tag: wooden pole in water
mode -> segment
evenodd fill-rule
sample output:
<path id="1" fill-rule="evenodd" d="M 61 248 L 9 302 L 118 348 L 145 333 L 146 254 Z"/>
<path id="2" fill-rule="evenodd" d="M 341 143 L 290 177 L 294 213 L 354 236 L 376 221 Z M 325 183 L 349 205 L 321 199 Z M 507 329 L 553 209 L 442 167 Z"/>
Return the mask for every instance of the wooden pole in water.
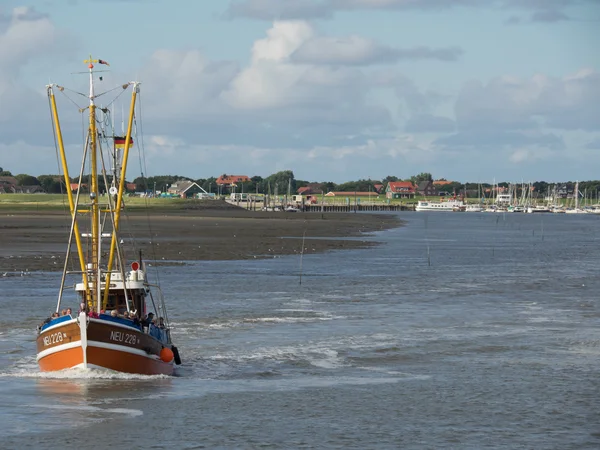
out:
<path id="1" fill-rule="evenodd" d="M 300 266 L 299 283 L 301 286 L 302 282 L 302 267 L 303 259 L 304 247 L 305 241 L 306 229 L 305 227 L 303 234 L 302 242 L 302 246 L 300 256 Z"/>

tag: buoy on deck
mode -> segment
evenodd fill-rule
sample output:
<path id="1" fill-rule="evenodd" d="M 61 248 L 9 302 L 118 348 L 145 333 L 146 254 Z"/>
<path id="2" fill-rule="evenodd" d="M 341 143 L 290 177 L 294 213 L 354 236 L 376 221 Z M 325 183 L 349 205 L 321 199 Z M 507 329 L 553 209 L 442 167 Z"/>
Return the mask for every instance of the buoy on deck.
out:
<path id="1" fill-rule="evenodd" d="M 160 357 L 162 361 L 166 363 L 171 363 L 169 362 L 173 361 L 174 355 L 173 351 L 170 349 L 165 347 L 161 349 L 160 353 Z"/>

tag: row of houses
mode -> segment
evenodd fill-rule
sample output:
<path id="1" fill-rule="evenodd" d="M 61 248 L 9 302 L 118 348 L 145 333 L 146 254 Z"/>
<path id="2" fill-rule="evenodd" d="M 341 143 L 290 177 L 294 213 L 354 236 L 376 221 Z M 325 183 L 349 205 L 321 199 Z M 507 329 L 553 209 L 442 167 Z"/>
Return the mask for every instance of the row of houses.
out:
<path id="1" fill-rule="evenodd" d="M 0 194 L 23 194 L 46 193 L 43 187 L 39 185 L 19 185 L 17 178 L 10 176 L 0 176 Z M 126 183 L 125 188 L 127 192 L 135 192 L 136 188 L 136 183 Z M 76 192 L 78 188 L 78 183 L 71 183 L 70 188 L 72 192 Z M 84 183 L 82 183 L 81 187 L 83 191 L 87 191 L 88 185 Z M 57 181 L 61 182 L 60 177 Z"/>
<path id="2" fill-rule="evenodd" d="M 391 199 L 406 199 L 415 198 L 416 195 L 426 196 L 449 195 L 452 194 L 442 189 L 443 187 L 452 183 L 443 179 L 438 181 L 424 181 L 417 184 L 416 185 L 409 181 L 388 182 L 387 185 L 379 184 L 374 185 L 375 192 L 363 192 L 351 193 L 352 195 L 363 196 L 385 194 L 386 198 Z M 301 195 L 349 196 L 349 192 L 332 192 L 324 193 L 319 183 L 313 183 L 303 187 L 299 188 L 297 192 Z"/>
<path id="3" fill-rule="evenodd" d="M 444 180 L 437 180 L 433 181 L 423 181 L 417 184 L 407 181 L 390 182 L 386 184 L 374 184 L 374 192 L 324 192 L 322 183 L 311 183 L 306 186 L 297 189 L 297 194 L 307 196 L 345 196 L 354 195 L 359 196 L 380 195 L 384 194 L 387 199 L 410 199 L 418 196 L 449 196 L 453 194 L 449 188 L 455 182 Z M 213 196 L 193 181 L 180 180 L 171 184 L 167 190 L 168 195 L 185 198 Z M 11 176 L 0 176 L 0 193 L 44 193 L 43 187 L 38 185 L 26 186 L 19 186 L 16 178 Z M 250 176 L 242 175 L 227 175 L 223 174 L 214 183 L 224 189 L 218 191 L 223 193 L 236 187 L 240 184 L 251 182 Z M 569 198 L 574 196 L 574 186 L 570 183 L 561 183 L 554 187 L 554 195 L 558 198 Z M 496 186 L 492 188 L 486 187 L 481 194 L 494 195 L 508 192 L 508 187 Z M 133 183 L 126 183 L 126 191 L 134 192 L 137 186 Z M 73 192 L 77 189 L 77 183 L 72 183 L 70 187 Z M 85 191 L 87 185 L 82 185 Z M 529 189 L 534 190 L 533 186 Z"/>
<path id="4" fill-rule="evenodd" d="M 29 194 L 34 193 L 43 193 L 44 189 L 39 185 L 23 186 L 18 185 L 18 182 L 16 178 L 11 176 L 0 176 L 0 194 L 5 193 L 13 193 L 18 194 L 25 193 Z"/>

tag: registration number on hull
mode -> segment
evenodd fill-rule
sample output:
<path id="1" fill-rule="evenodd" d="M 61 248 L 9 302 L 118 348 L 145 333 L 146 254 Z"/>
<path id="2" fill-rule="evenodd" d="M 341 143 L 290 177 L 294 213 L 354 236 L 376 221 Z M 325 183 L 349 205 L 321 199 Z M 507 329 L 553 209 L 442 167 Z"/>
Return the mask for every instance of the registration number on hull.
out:
<path id="1" fill-rule="evenodd" d="M 131 345 L 135 345 L 135 344 L 139 343 L 139 341 L 136 335 L 119 331 L 111 331 L 110 334 L 110 340 L 113 341 L 120 342 Z"/>
<path id="2" fill-rule="evenodd" d="M 66 338 L 66 334 L 61 332 L 58 332 L 54 333 L 44 337 L 43 340 L 44 346 L 47 346 L 62 342 Z"/>

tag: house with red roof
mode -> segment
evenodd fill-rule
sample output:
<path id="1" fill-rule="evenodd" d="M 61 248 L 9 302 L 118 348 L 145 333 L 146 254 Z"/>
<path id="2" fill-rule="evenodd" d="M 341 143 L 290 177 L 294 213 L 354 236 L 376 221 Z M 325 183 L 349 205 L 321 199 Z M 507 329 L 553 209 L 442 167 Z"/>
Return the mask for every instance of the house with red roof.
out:
<path id="1" fill-rule="evenodd" d="M 70 183 L 70 188 L 72 192 L 76 192 L 78 189 L 78 183 Z M 86 191 L 88 186 L 87 184 L 83 183 L 81 185 L 81 189 L 82 191 Z"/>
<path id="2" fill-rule="evenodd" d="M 376 193 L 372 192 L 366 192 L 368 191 L 363 192 L 359 191 L 331 191 L 326 194 L 325 193 L 325 197 L 345 197 L 349 198 L 362 197 L 366 197 L 371 196 L 376 197 Z"/>
<path id="3" fill-rule="evenodd" d="M 216 181 L 216 185 L 227 186 L 235 186 L 239 183 L 247 182 L 251 182 L 251 180 L 248 176 L 242 175 L 230 175 L 222 174 Z"/>
<path id="4" fill-rule="evenodd" d="M 413 183 L 409 181 L 399 181 L 397 182 L 389 182 L 385 190 L 386 194 L 386 198 L 390 199 L 413 198 L 415 197 L 415 187 Z"/>
<path id="5" fill-rule="evenodd" d="M 301 187 L 297 189 L 297 194 L 302 195 L 314 195 L 318 194 L 319 195 L 323 194 L 322 184 L 320 183 L 310 183 L 305 186 Z"/>

